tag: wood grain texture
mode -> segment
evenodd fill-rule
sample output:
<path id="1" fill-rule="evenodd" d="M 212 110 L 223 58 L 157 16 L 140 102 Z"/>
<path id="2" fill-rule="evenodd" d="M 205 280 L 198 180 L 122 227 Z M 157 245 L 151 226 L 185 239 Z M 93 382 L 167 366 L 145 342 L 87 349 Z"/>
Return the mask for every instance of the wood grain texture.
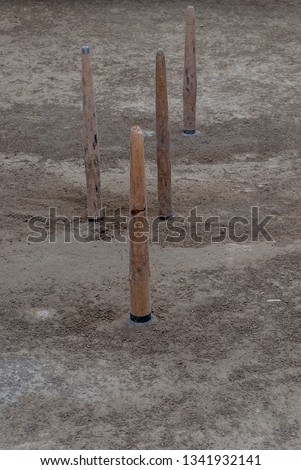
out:
<path id="1" fill-rule="evenodd" d="M 168 217 L 172 215 L 172 202 L 171 179 L 170 145 L 169 115 L 168 108 L 168 98 L 166 74 L 166 67 L 164 51 L 162 49 L 158 49 L 156 56 L 156 145 L 157 161 L 158 183 L 158 215 L 161 217 Z"/>
<path id="2" fill-rule="evenodd" d="M 83 102 L 83 117 L 84 139 L 84 152 L 87 192 L 87 204 L 88 218 L 99 218 L 101 207 L 100 167 L 99 169 L 100 154 L 97 131 L 97 125 L 93 83 L 91 57 L 90 51 L 88 47 L 82 47 L 82 80 Z"/>
<path id="3" fill-rule="evenodd" d="M 130 216 L 129 227 L 130 249 L 130 294 L 131 314 L 136 317 L 145 317 L 151 313 L 150 280 L 149 250 L 147 237 L 140 238 L 141 233 L 148 231 L 147 224 L 147 206 L 145 176 L 144 161 L 144 139 L 142 131 L 137 125 L 131 129 L 130 142 Z"/>
<path id="4" fill-rule="evenodd" d="M 197 87 L 196 64 L 195 35 L 195 11 L 193 6 L 188 6 L 186 12 L 186 25 L 185 48 L 184 68 L 183 89 L 183 130 L 193 134 L 196 129 L 196 101 Z"/>

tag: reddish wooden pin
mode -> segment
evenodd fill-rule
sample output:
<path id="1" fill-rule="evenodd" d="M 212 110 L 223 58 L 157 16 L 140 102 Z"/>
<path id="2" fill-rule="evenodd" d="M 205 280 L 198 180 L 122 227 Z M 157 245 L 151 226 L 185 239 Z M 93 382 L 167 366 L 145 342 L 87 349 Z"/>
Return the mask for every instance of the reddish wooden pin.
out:
<path id="1" fill-rule="evenodd" d="M 145 178 L 144 159 L 144 139 L 142 131 L 138 125 L 131 129 L 130 140 L 130 214 L 129 227 L 130 249 L 130 302 L 131 306 L 130 315 L 130 322 L 139 325 L 151 322 L 150 278 L 149 253 L 147 231 L 148 233 L 147 210 L 147 204 Z"/>
<path id="2" fill-rule="evenodd" d="M 160 218 L 167 219 L 172 215 L 172 204 L 171 181 L 170 147 L 170 134 L 169 127 L 168 104 L 165 57 L 163 49 L 158 49 L 156 55 L 156 138 L 158 182 L 158 214 Z"/>
<path id="3" fill-rule="evenodd" d="M 88 219 L 100 218 L 101 202 L 100 173 L 99 164 L 100 156 L 97 132 L 97 126 L 92 73 L 91 56 L 89 47 L 86 46 L 82 48 L 82 79 L 83 101 L 84 147 L 87 193 L 87 199 Z"/>
<path id="4" fill-rule="evenodd" d="M 196 130 L 196 99 L 197 87 L 196 64 L 195 37 L 195 11 L 193 6 L 188 6 L 186 13 L 186 25 L 185 48 L 184 70 L 183 89 L 183 132 L 186 134 L 195 134 Z"/>

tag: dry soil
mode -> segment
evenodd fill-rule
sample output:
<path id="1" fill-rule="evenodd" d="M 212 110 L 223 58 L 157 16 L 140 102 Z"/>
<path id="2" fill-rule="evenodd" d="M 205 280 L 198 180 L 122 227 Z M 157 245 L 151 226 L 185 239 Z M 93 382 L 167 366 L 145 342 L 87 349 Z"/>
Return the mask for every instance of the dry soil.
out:
<path id="1" fill-rule="evenodd" d="M 197 14 L 198 112 L 199 135 L 185 138 L 181 132 L 185 1 L 1 0 L 0 11 L 1 58 L 0 111 L 0 219 L 1 409 L 1 449 L 144 449 L 163 448 L 299 449 L 301 444 L 300 335 L 301 308 L 300 275 L 301 250 L 300 65 L 301 6 L 299 0 L 203 0 L 194 2 Z M 249 217 L 252 205 L 260 207 L 260 216 L 274 215 L 268 227 L 274 242 L 258 241 L 211 243 L 207 236 L 201 244 L 188 239 L 179 243 L 151 243 L 152 303 L 156 322 L 148 328 L 131 328 L 127 323 L 129 310 L 128 243 L 104 242 L 102 232 L 96 241 L 64 243 L 61 227 L 55 244 L 28 242 L 30 217 L 48 217 L 48 207 L 56 207 L 59 216 L 86 218 L 86 203 L 83 158 L 81 96 L 81 46 L 91 45 L 100 140 L 103 201 L 109 212 L 120 207 L 127 215 L 129 190 L 129 130 L 136 123 L 144 129 L 149 215 L 153 218 L 157 213 L 154 88 L 155 50 L 162 46 L 166 54 L 169 93 L 174 211 L 185 218 L 194 206 L 201 215 L 219 216 L 222 228 L 234 216 Z"/>

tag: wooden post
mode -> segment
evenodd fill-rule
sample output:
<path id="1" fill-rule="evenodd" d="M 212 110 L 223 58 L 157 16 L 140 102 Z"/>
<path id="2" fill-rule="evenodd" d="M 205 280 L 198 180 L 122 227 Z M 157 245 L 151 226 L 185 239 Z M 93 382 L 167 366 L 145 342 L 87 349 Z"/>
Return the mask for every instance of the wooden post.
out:
<path id="1" fill-rule="evenodd" d="M 156 136 L 158 183 L 158 214 L 161 219 L 168 219 L 172 214 L 171 174 L 170 153 L 170 137 L 168 111 L 168 100 L 166 74 L 165 56 L 163 49 L 158 49 L 156 55 Z"/>
<path id="2" fill-rule="evenodd" d="M 183 88 L 183 132 L 186 134 L 195 134 L 196 130 L 196 96 L 197 88 L 196 65 L 195 36 L 195 12 L 193 6 L 188 6 L 186 14 L 186 26 L 185 49 L 184 71 Z"/>
<path id="3" fill-rule="evenodd" d="M 84 145 L 87 194 L 87 199 L 88 219 L 100 218 L 101 202 L 100 173 L 99 164 L 100 156 L 97 132 L 96 111 L 95 106 L 93 84 L 92 70 L 90 50 L 88 46 L 82 47 L 82 79 L 83 101 Z"/>
<path id="4" fill-rule="evenodd" d="M 130 142 L 130 214 L 129 227 L 130 249 L 130 300 L 131 306 L 130 317 L 130 321 L 136 324 L 145 324 L 151 321 L 150 279 L 150 273 L 148 243 L 148 238 L 142 235 L 147 232 L 147 207 L 145 177 L 144 162 L 144 139 L 142 131 L 138 125 L 131 129 Z"/>

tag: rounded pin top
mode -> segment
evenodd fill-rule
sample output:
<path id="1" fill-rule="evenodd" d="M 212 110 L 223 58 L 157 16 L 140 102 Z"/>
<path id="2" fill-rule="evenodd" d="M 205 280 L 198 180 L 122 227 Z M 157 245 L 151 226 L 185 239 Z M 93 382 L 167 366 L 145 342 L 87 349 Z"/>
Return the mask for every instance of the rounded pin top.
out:
<path id="1" fill-rule="evenodd" d="M 164 50 L 162 48 L 158 48 L 160 49 L 157 49 L 157 54 L 156 52 L 157 56 L 164 56 Z"/>
<path id="2" fill-rule="evenodd" d="M 134 135 L 132 134 L 141 135 L 139 134 L 143 135 L 142 128 L 141 130 L 140 126 L 136 125 L 132 127 L 131 130 L 131 134 Z"/>
<path id="3" fill-rule="evenodd" d="M 85 55 L 90 53 L 90 47 L 88 46 L 83 46 L 82 49 L 82 54 L 83 54 Z"/>

